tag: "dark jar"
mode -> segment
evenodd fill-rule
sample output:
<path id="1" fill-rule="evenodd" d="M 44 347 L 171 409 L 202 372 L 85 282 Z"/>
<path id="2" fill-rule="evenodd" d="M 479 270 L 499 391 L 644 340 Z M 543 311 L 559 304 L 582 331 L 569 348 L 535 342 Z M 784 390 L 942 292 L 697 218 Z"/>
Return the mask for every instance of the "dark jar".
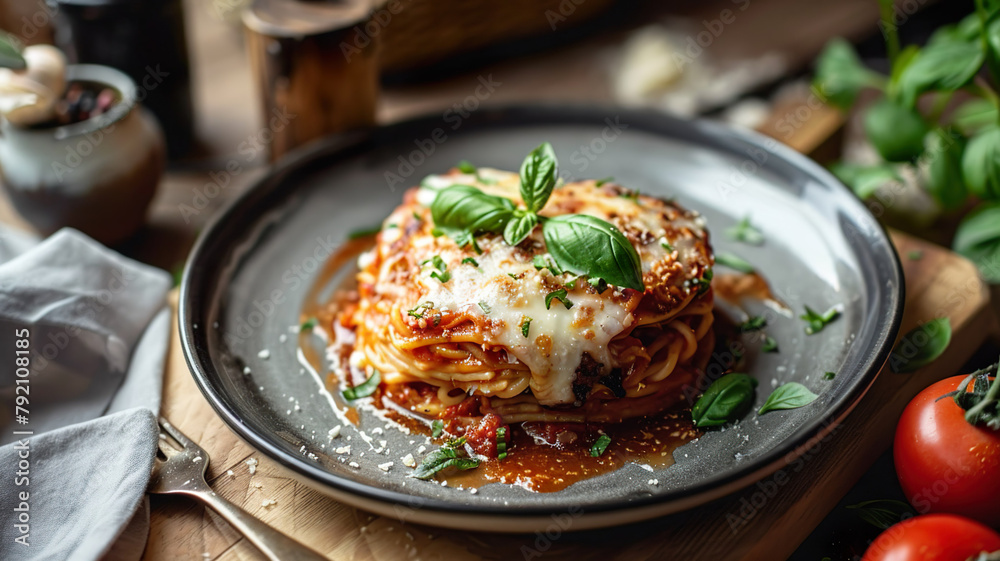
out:
<path id="1" fill-rule="evenodd" d="M 0 119 L 0 178 L 12 204 L 19 214 L 43 235 L 48 235 L 63 227 L 75 228 L 108 245 L 124 240 L 142 226 L 164 169 L 165 151 L 163 136 L 155 119 L 137 103 L 135 83 L 123 73 L 110 67 L 94 65 L 69 65 L 66 72 L 67 83 L 107 88 L 116 93 L 116 102 L 104 113 L 76 123 L 20 127 Z"/>

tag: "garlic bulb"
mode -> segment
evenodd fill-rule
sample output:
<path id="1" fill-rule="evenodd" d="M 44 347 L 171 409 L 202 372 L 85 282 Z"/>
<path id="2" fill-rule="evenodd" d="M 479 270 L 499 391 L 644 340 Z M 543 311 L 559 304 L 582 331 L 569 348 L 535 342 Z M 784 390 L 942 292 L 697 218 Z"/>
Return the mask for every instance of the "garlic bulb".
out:
<path id="1" fill-rule="evenodd" d="M 21 70 L 0 69 L 0 113 L 13 125 L 26 126 L 44 122 L 54 117 L 57 103 L 62 97 L 66 87 L 65 71 L 67 62 L 63 53 L 55 47 L 48 45 L 35 45 L 24 48 L 22 55 L 26 62 L 26 68 Z"/>

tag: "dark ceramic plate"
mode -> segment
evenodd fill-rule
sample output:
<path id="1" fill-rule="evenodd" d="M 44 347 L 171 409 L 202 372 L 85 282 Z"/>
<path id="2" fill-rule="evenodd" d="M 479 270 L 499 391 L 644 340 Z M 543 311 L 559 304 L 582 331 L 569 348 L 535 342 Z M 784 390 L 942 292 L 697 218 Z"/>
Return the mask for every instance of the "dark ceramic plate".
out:
<path id="1" fill-rule="evenodd" d="M 840 423 L 868 389 L 891 349 L 903 308 L 903 281 L 897 256 L 882 227 L 853 195 L 817 164 L 770 139 L 701 121 L 687 121 L 645 112 L 538 106 L 483 110 L 459 121 L 456 115 L 433 116 L 326 141 L 287 159 L 237 201 L 202 235 L 189 260 L 182 285 L 179 323 L 188 364 L 208 401 L 238 435 L 305 481 L 341 501 L 391 517 L 417 509 L 422 523 L 479 530 L 532 531 L 554 513 L 583 510 L 578 529 L 626 523 L 690 508 L 757 481 L 782 465 L 800 444 Z M 648 194 L 677 198 L 682 205 L 704 213 L 716 251 L 734 251 L 757 266 L 794 314 L 770 314 L 769 334 L 780 342 L 780 353 L 750 353 L 751 372 L 759 381 L 757 408 L 776 385 L 797 380 L 820 395 L 815 402 L 799 409 L 749 416 L 737 426 L 709 433 L 675 451 L 676 464 L 652 474 L 634 463 L 555 493 L 540 494 L 501 484 L 486 485 L 476 494 L 410 478 L 400 460 L 425 440 L 390 430 L 377 436 L 388 453 L 375 453 L 349 428 L 332 444 L 326 433 L 340 423 L 316 377 L 300 368 L 294 333 L 307 288 L 317 278 L 319 262 L 353 230 L 378 224 L 399 203 L 404 189 L 465 159 L 484 166 L 517 170 L 525 154 L 544 140 L 553 143 L 565 175 L 576 178 L 616 177 L 617 182 Z M 840 305 L 842 316 L 818 335 L 806 336 L 799 316 L 806 304 L 819 311 Z M 747 214 L 764 233 L 766 243 L 756 246 L 735 243 L 722 233 Z M 351 467 L 332 448 L 352 444 Z M 361 423 L 370 429 L 375 420 L 365 416 Z M 823 379 L 826 371 L 838 373 L 834 380 Z M 377 466 L 392 461 L 388 472 Z"/>

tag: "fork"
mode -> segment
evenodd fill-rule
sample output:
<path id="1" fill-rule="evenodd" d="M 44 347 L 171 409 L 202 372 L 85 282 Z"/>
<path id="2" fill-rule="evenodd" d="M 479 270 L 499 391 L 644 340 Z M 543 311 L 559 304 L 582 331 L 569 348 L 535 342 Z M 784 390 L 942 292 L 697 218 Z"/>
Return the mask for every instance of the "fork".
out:
<path id="1" fill-rule="evenodd" d="M 152 472 L 148 492 L 158 494 L 181 494 L 196 498 L 218 513 L 272 561 L 300 560 L 305 561 L 326 561 L 326 557 L 281 533 L 215 493 L 204 478 L 210 458 L 205 450 L 189 439 L 161 416 L 158 423 L 161 430 L 158 441 L 158 448 L 163 457 L 158 454 Z"/>

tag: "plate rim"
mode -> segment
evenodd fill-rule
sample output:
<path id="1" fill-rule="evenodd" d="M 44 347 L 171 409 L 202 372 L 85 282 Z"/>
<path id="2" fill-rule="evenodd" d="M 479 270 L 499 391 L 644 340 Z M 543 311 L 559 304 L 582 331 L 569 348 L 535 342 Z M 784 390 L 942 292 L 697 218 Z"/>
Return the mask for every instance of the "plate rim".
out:
<path id="1" fill-rule="evenodd" d="M 764 478 L 807 451 L 806 443 L 825 436 L 842 422 L 869 390 L 888 358 L 901 323 L 905 299 L 905 284 L 899 255 L 886 230 L 851 191 L 819 164 L 770 136 L 701 119 L 685 119 L 650 110 L 591 104 L 532 103 L 483 106 L 463 121 L 463 132 L 510 128 L 531 124 L 561 126 L 577 123 L 590 126 L 613 114 L 646 133 L 677 140 L 679 128 L 716 144 L 722 142 L 765 151 L 822 184 L 839 191 L 838 200 L 857 209 L 855 223 L 867 222 L 885 250 L 871 249 L 870 257 L 888 257 L 891 279 L 880 278 L 884 287 L 889 280 L 895 289 L 884 288 L 890 313 L 874 352 L 869 354 L 855 388 L 831 404 L 831 409 L 791 434 L 784 444 L 730 475 L 660 495 L 582 504 L 585 522 L 573 529 L 586 529 L 619 524 L 606 518 L 629 510 L 651 513 L 639 518 L 626 516 L 626 523 L 686 510 L 734 492 Z M 203 229 L 190 252 L 183 272 L 178 305 L 178 326 L 184 358 L 198 388 L 225 424 L 251 447 L 308 482 L 313 487 L 354 506 L 376 511 L 402 504 L 418 505 L 422 511 L 435 513 L 432 525 L 469 529 L 486 520 L 508 522 L 497 531 L 530 531 L 539 522 L 566 510 L 552 506 L 473 505 L 378 488 L 326 471 L 280 449 L 242 422 L 238 414 L 213 383 L 200 354 L 199 335 L 208 329 L 198 329 L 192 319 L 199 317 L 194 305 L 200 296 L 192 286 L 201 261 L 216 232 L 241 209 L 270 194 L 291 174 L 304 172 L 332 157 L 348 157 L 355 151 L 366 153 L 378 148 L 377 137 L 407 130 L 431 130 L 441 123 L 441 114 L 431 113 L 384 125 L 320 138 L 287 154 L 216 214 Z M 450 517 L 461 517 L 466 522 L 448 523 Z M 248 225 L 258 224 L 260 216 L 246 221 Z M 719 146 L 706 147 L 719 152 Z"/>

